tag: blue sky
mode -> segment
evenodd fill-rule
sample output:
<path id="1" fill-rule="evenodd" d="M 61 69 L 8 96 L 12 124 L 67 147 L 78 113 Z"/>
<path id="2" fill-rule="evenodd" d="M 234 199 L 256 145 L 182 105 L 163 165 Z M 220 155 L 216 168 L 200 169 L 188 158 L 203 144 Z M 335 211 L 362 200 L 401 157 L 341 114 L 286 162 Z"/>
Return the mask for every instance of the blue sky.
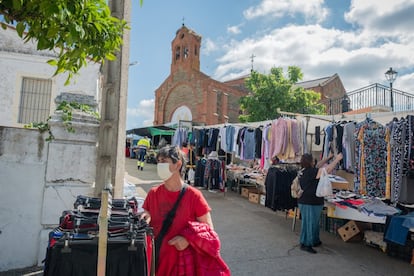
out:
<path id="1" fill-rule="evenodd" d="M 138 64 L 130 67 L 129 74 L 127 129 L 151 125 L 153 120 L 155 91 L 169 75 L 171 62 L 171 43 L 184 20 L 186 26 L 202 36 L 201 61 L 201 71 L 219 81 L 227 80 L 248 74 L 251 68 L 250 56 L 254 53 L 254 69 L 261 73 L 268 74 L 271 67 L 281 67 L 285 69 L 291 65 L 300 66 L 304 74 L 304 81 L 329 76 L 338 73 L 347 92 L 374 83 L 388 84 L 384 75 L 390 66 L 398 72 L 398 77 L 393 86 L 401 90 L 414 93 L 414 33 L 411 28 L 414 24 L 414 0 L 396 0 L 390 1 L 368 0 L 210 0 L 145 0 L 141 8 L 138 0 L 132 0 L 130 55 L 130 62 L 137 61 Z"/>

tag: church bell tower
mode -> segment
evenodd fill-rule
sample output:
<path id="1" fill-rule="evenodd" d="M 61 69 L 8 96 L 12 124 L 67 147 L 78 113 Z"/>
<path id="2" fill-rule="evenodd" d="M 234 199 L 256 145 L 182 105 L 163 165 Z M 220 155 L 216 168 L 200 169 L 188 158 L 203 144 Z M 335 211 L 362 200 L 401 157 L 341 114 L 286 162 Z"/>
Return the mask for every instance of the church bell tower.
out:
<path id="1" fill-rule="evenodd" d="M 195 70 L 200 72 L 200 58 L 201 36 L 197 34 L 193 31 L 189 29 L 183 24 L 181 28 L 176 31 L 176 36 L 172 42 L 172 54 L 171 73 L 178 71 L 179 69 L 187 71 Z"/>

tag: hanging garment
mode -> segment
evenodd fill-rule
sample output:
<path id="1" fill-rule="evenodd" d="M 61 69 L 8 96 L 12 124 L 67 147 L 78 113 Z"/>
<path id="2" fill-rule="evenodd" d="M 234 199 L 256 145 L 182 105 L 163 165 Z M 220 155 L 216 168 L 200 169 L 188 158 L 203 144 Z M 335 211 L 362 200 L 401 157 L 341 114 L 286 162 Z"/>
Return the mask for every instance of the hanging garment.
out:
<path id="1" fill-rule="evenodd" d="M 291 160 L 295 158 L 295 151 L 293 146 L 292 137 L 292 128 L 293 120 L 289 119 L 285 119 L 286 123 L 286 136 L 283 138 L 285 139 L 284 143 L 284 147 L 282 151 L 278 156 L 279 159 L 284 160 Z"/>
<path id="2" fill-rule="evenodd" d="M 356 149 L 359 155 L 356 164 L 355 185 L 358 185 L 358 189 L 360 193 L 370 196 L 384 198 L 385 196 L 385 192 L 387 149 L 385 138 L 385 127 L 378 123 L 368 118 L 357 125 L 355 134 L 357 138 Z"/>
<path id="3" fill-rule="evenodd" d="M 287 123 L 285 119 L 281 118 L 278 119 L 272 122 L 270 148 L 269 147 L 270 155 L 271 157 L 278 156 L 286 151 L 288 135 Z"/>
<path id="4" fill-rule="evenodd" d="M 315 143 L 316 145 L 320 145 L 320 126 L 315 126 Z"/>
<path id="5" fill-rule="evenodd" d="M 263 128 L 262 137 L 262 147 L 261 149 L 262 151 L 260 163 L 260 168 L 267 170 L 270 166 L 271 164 L 270 160 L 271 158 L 269 155 L 270 132 L 271 125 L 269 124 Z"/>
<path id="6" fill-rule="evenodd" d="M 294 157 L 301 156 L 302 149 L 301 148 L 300 129 L 299 122 L 296 120 L 291 120 L 291 137 L 290 139 L 292 144 L 294 155 Z"/>
<path id="7" fill-rule="evenodd" d="M 327 158 L 329 155 L 330 151 L 332 147 L 333 137 L 333 126 L 332 124 L 328 124 L 325 128 L 325 134 L 324 141 L 323 154 L 321 159 Z"/>
<path id="8" fill-rule="evenodd" d="M 344 131 L 342 140 L 343 150 L 344 160 L 344 169 L 351 172 L 354 172 L 355 164 L 355 138 L 354 134 L 355 130 L 355 126 L 356 126 L 354 122 L 351 122 L 344 125 Z"/>
<path id="9" fill-rule="evenodd" d="M 225 128 L 227 128 L 226 133 L 226 140 L 227 152 L 234 152 L 234 145 L 235 127 L 230 125 L 229 125 Z"/>
<path id="10" fill-rule="evenodd" d="M 47 276 L 52 275 L 96 275 L 98 258 L 99 216 L 99 209 L 101 205 L 101 198 L 78 195 L 74 204 L 74 210 L 64 210 L 60 219 L 59 226 L 49 233 L 49 237 L 43 275 Z M 154 254 L 153 247 L 154 241 L 153 230 L 145 221 L 138 218 L 138 201 L 134 198 L 129 199 L 112 199 L 111 214 L 108 220 L 108 231 L 106 265 L 106 275 L 135 276 L 149 276 L 153 271 Z"/>
<path id="11" fill-rule="evenodd" d="M 199 187 L 204 187 L 204 174 L 207 160 L 204 158 L 201 159 L 196 162 L 196 167 L 194 181 L 194 186 Z"/>
<path id="12" fill-rule="evenodd" d="M 87 240 L 82 240 L 69 242 L 68 251 L 64 252 L 65 245 L 63 241 L 54 242 L 53 246 L 48 248 L 45 263 L 44 276 L 60 275 L 64 276 L 68 275 L 97 275 L 97 268 L 98 248 L 96 240 Z M 134 243 L 134 250 L 128 250 L 131 245 L 131 240 L 125 237 L 124 239 L 108 240 L 107 248 L 106 269 L 106 275 L 111 276 L 148 276 L 151 267 L 148 265 L 147 258 L 148 249 L 152 248 L 151 243 L 147 244 L 147 240 L 145 237 L 136 239 Z"/>
<path id="13" fill-rule="evenodd" d="M 260 159 L 261 159 L 261 155 L 262 155 L 261 151 L 262 147 L 262 138 L 263 132 L 261 127 L 255 129 L 255 135 L 254 133 L 255 139 L 255 158 Z"/>
<path id="14" fill-rule="evenodd" d="M 401 184 L 403 175 L 402 173 L 403 169 L 404 147 L 406 127 L 406 123 L 405 120 L 401 120 L 393 123 L 391 135 L 390 139 L 391 155 L 391 202 L 398 202 L 400 195 Z"/>
<path id="15" fill-rule="evenodd" d="M 343 138 L 344 126 L 341 124 L 337 124 L 339 123 L 335 124 L 335 139 L 336 153 L 342 153 L 343 151 L 343 146 L 342 142 Z"/>
<path id="16" fill-rule="evenodd" d="M 219 133 L 220 147 L 223 151 L 227 152 L 228 151 L 226 138 L 227 126 L 224 126 L 219 128 Z"/>
<path id="17" fill-rule="evenodd" d="M 292 209 L 298 205 L 296 199 L 293 199 L 291 195 L 291 184 L 293 180 L 296 176 L 299 168 L 289 166 L 284 168 L 273 166 L 269 168 L 269 169 L 265 179 L 266 197 L 265 206 L 275 211 L 278 210 L 287 210 Z"/>
<path id="18" fill-rule="evenodd" d="M 209 130 L 208 137 L 208 149 L 206 153 L 207 154 L 213 151 L 216 151 L 217 149 L 217 145 L 219 134 L 219 129 L 217 128 L 213 128 Z"/>
<path id="19" fill-rule="evenodd" d="M 204 187 L 210 190 L 214 190 L 218 189 L 219 190 L 224 191 L 224 181 L 223 162 L 217 159 L 208 159 L 206 162 L 204 174 Z"/>
<path id="20" fill-rule="evenodd" d="M 241 155 L 243 160 L 254 160 L 255 158 L 255 150 L 256 146 L 255 135 L 255 129 L 250 128 L 246 128 L 242 140 L 243 154 Z"/>

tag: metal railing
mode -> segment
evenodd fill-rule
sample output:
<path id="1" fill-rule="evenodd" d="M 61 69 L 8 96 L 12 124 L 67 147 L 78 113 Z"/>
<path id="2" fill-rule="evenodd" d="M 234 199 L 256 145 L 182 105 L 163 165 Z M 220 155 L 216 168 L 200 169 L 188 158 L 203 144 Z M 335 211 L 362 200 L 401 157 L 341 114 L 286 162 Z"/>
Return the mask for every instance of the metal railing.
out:
<path id="1" fill-rule="evenodd" d="M 326 106 L 326 113 L 330 115 L 341 113 L 347 111 L 356 110 L 369 107 L 381 107 L 388 108 L 391 112 L 391 94 L 390 87 L 389 87 L 377 83 L 355 90 L 346 93 L 344 97 L 329 99 L 320 102 Z M 394 88 L 392 89 L 393 95 L 393 111 L 406 111 L 414 109 L 414 94 L 408 93 Z"/>

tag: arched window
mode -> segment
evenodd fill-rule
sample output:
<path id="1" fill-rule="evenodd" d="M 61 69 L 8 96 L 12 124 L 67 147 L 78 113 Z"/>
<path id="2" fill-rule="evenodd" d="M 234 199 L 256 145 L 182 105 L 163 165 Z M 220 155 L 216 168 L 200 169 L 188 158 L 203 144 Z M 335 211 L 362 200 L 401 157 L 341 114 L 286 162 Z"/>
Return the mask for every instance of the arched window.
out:
<path id="1" fill-rule="evenodd" d="M 175 59 L 175 60 L 179 60 L 180 58 L 180 52 L 181 50 L 179 46 L 177 48 L 176 46 Z"/>

